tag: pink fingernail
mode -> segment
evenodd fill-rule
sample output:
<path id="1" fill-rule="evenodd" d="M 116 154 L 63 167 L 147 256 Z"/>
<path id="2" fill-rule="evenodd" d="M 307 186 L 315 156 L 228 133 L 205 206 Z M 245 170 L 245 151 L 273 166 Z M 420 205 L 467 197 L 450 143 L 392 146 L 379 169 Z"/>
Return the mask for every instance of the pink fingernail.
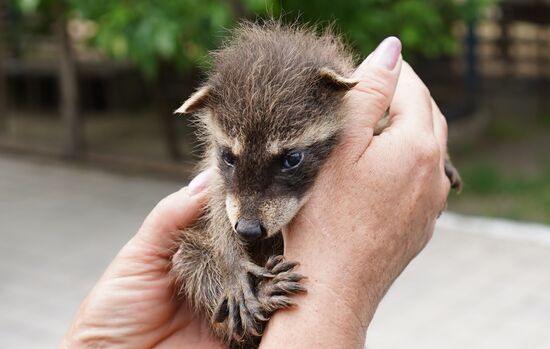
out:
<path id="1" fill-rule="evenodd" d="M 196 177 L 192 179 L 188 186 L 188 192 L 190 196 L 195 195 L 203 191 L 209 184 L 214 171 L 212 169 L 208 169 L 204 171 L 203 171 L 196 176 Z"/>
<path id="2" fill-rule="evenodd" d="M 371 59 L 372 64 L 383 67 L 389 70 L 393 70 L 398 60 L 401 50 L 402 46 L 400 40 L 396 37 L 391 36 L 387 38 L 381 42 L 374 52 Z"/>

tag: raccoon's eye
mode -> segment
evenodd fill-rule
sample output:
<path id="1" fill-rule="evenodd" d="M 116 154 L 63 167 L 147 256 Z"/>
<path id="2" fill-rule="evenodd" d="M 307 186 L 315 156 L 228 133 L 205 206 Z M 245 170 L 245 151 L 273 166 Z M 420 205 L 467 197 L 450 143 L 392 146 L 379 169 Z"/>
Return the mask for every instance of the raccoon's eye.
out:
<path id="1" fill-rule="evenodd" d="M 290 151 L 283 159 L 283 171 L 293 169 L 300 165 L 304 157 L 303 152 L 299 151 Z"/>
<path id="2" fill-rule="evenodd" d="M 231 152 L 227 150 L 223 150 L 221 156 L 226 165 L 231 166 L 229 167 L 234 167 L 235 163 L 235 157 Z"/>

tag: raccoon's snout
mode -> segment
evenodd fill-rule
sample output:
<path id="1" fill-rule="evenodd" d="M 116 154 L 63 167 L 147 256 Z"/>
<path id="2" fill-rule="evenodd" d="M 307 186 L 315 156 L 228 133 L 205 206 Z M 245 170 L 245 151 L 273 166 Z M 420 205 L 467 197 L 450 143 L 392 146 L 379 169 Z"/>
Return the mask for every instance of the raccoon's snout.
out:
<path id="1" fill-rule="evenodd" d="M 240 218 L 237 222 L 235 226 L 235 230 L 244 240 L 249 241 L 253 241 L 257 240 L 262 237 L 266 235 L 266 230 L 259 220 L 255 219 L 249 220 L 251 219 L 246 219 Z"/>

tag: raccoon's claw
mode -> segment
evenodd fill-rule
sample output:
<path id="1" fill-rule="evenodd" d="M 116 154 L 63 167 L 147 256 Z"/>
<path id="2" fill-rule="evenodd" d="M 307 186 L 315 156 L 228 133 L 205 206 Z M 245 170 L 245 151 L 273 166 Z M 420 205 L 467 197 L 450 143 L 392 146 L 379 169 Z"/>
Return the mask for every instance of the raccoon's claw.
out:
<path id="1" fill-rule="evenodd" d="M 459 194 L 461 192 L 462 188 L 462 181 L 459 173 L 449 159 L 446 159 L 445 162 L 445 168 L 444 166 L 446 176 L 447 176 L 451 184 L 451 188 L 456 190 Z"/>
<path id="2" fill-rule="evenodd" d="M 269 270 L 271 270 L 278 264 L 284 261 L 284 256 L 282 255 L 274 255 L 270 257 L 266 263 L 265 268 Z"/>
<path id="3" fill-rule="evenodd" d="M 291 270 L 298 264 L 294 262 L 286 262 L 282 256 L 272 256 L 263 268 L 253 263 L 248 261 L 241 264 L 241 271 L 236 277 L 235 283 L 228 288 L 226 293 L 221 299 L 213 314 L 212 321 L 216 323 L 221 323 L 227 320 L 227 333 L 237 343 L 247 342 L 261 336 L 266 323 L 273 312 L 277 310 L 290 307 L 295 304 L 289 296 L 307 291 L 299 282 L 305 277 Z"/>
<path id="4" fill-rule="evenodd" d="M 219 323 L 227 320 L 227 328 L 228 334 L 234 341 L 239 342 L 249 341 L 254 337 L 258 337 L 262 335 L 264 325 L 267 319 L 264 308 L 257 298 L 254 291 L 253 282 L 246 271 L 239 276 L 238 282 L 232 287 L 228 291 L 225 296 L 217 306 L 212 318 L 214 323 Z"/>
<path id="5" fill-rule="evenodd" d="M 244 270 L 247 273 L 259 279 L 270 278 L 274 277 L 274 276 L 271 271 L 267 268 L 261 267 L 249 261 L 244 261 L 241 266 Z"/>
<path id="6" fill-rule="evenodd" d="M 300 263 L 294 262 L 287 262 L 284 260 L 284 256 L 280 255 L 276 256 L 271 256 L 266 263 L 265 268 L 268 272 L 274 276 L 279 273 L 289 271 L 295 267 Z"/>
<path id="7" fill-rule="evenodd" d="M 285 262 L 283 256 L 272 256 L 266 264 L 266 269 L 275 276 L 261 280 L 257 287 L 257 296 L 264 308 L 264 311 L 270 315 L 276 310 L 290 307 L 296 304 L 290 297 L 292 295 L 308 292 L 300 283 L 304 276 L 291 270 L 299 264 L 295 262 Z"/>

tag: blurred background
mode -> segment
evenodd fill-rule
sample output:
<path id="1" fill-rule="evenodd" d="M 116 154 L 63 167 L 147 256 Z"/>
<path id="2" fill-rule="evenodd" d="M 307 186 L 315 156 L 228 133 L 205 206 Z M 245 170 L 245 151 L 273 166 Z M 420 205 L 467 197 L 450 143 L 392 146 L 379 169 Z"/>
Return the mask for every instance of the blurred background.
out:
<path id="1" fill-rule="evenodd" d="M 316 0 L 183 0 L 161 1 L 137 0 L 1 0 L 0 7 L 0 261 L 0 348 L 51 347 L 59 339 L 76 307 L 119 247 L 129 238 L 155 202 L 185 184 L 197 158 L 197 145 L 188 119 L 171 114 L 199 84 L 208 65 L 207 51 L 217 48 L 238 20 L 277 17 L 286 22 L 310 23 L 320 27 L 332 25 L 357 52 L 358 61 L 370 53 L 382 39 L 392 34 L 402 39 L 404 55 L 427 85 L 448 119 L 450 153 L 465 182 L 463 193 L 449 198 L 449 214 L 442 216 L 434 242 L 407 270 L 382 305 L 372 330 L 372 348 L 540 348 L 550 348 L 550 297 L 541 294 L 550 287 L 550 5 L 550 0 Z"/>

